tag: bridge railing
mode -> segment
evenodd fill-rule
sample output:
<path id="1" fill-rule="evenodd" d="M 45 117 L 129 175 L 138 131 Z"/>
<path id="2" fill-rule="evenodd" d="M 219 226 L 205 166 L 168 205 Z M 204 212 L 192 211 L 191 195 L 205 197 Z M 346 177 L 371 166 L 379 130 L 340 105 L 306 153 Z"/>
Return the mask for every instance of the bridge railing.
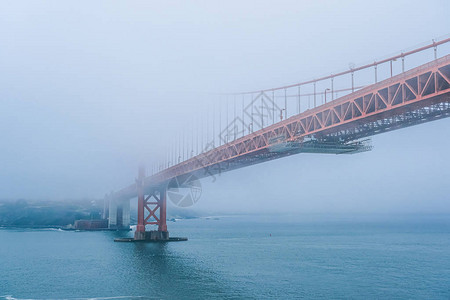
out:
<path id="1" fill-rule="evenodd" d="M 361 89 L 404 72 L 425 62 L 413 58 L 426 53 L 426 61 L 430 61 L 431 57 L 435 59 L 448 53 L 443 45 L 449 46 L 450 38 L 445 38 L 438 41 L 433 41 L 417 48 L 366 64 L 360 66 L 350 65 L 348 70 L 289 85 L 265 89 L 219 95 L 220 99 L 212 105 L 206 114 L 206 120 L 197 125 L 196 133 L 183 133 L 167 152 L 166 157 L 153 166 L 147 171 L 147 175 L 151 175 L 187 160 L 197 155 L 204 153 L 274 124 L 352 93 Z M 193 131 L 194 126 L 187 129 Z M 445 51 L 440 51 L 441 47 Z"/>

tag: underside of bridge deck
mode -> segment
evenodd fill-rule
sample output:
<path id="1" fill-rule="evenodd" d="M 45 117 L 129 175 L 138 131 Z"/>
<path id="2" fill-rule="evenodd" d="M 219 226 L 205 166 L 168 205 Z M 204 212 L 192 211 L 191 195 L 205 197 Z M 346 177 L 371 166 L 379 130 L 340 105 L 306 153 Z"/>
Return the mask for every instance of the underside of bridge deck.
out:
<path id="1" fill-rule="evenodd" d="M 117 199 L 128 199 L 138 196 L 138 224 L 134 240 L 169 240 L 166 221 L 166 197 L 169 180 L 176 179 L 180 182 L 187 182 L 186 178 L 200 178 L 214 175 L 259 163 L 301 153 L 351 154 L 371 150 L 369 136 L 443 118 L 450 116 L 450 54 L 423 65 L 361 89 L 312 109 L 309 109 L 291 117 L 209 150 L 145 178 L 143 169 L 140 170 L 137 182 L 111 196 Z M 146 232 L 146 225 L 158 225 L 158 230 Z M 264 90 L 258 97 L 269 97 Z"/>

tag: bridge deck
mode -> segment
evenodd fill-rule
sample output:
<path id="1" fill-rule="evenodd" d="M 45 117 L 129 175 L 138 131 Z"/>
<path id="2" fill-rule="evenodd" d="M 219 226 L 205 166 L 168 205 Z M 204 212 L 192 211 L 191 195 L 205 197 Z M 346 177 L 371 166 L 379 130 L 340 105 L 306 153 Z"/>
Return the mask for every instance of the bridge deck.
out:
<path id="1" fill-rule="evenodd" d="M 173 178 L 194 175 L 199 178 L 209 176 L 258 163 L 302 152 L 302 145 L 312 139 L 322 142 L 338 143 L 342 145 L 358 139 L 383 132 L 400 128 L 449 116 L 450 112 L 450 55 L 441 58 L 365 88 L 310 110 L 305 111 L 299 114 L 196 156 L 144 179 L 144 186 L 147 191 L 166 183 Z M 132 184 L 114 194 L 114 197 L 128 199 L 137 196 L 136 184 Z M 281 151 L 273 149 L 278 143 L 286 146 Z"/>

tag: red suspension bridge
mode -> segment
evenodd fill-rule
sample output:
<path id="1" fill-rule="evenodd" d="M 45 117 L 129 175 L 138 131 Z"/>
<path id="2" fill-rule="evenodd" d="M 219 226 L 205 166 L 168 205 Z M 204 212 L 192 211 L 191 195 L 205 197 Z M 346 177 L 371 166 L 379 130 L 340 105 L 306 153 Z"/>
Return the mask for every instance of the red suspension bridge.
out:
<path id="1" fill-rule="evenodd" d="M 201 178 L 300 153 L 322 153 L 347 154 L 371 150 L 368 138 L 373 135 L 450 116 L 450 53 L 438 58 L 438 47 L 450 42 L 450 37 L 395 56 L 356 68 L 352 67 L 347 71 L 292 85 L 244 93 L 231 94 L 232 97 L 250 97 L 250 101 L 237 116 L 235 104 L 233 121 L 220 129 L 216 140 L 206 144 L 197 154 L 172 153 L 173 158 L 147 177 L 143 169 L 139 170 L 138 178 L 135 183 L 107 196 L 109 203 L 109 228 L 129 227 L 129 199 L 138 197 L 138 216 L 135 240 L 168 240 L 169 236 L 166 223 L 167 193 L 172 188 L 179 188 L 170 185 L 172 181 L 189 183 L 191 178 Z M 405 71 L 405 57 L 431 50 L 434 54 L 434 60 Z M 354 85 L 354 75 L 364 71 L 373 72 L 373 83 L 363 87 Z M 291 116 L 287 114 L 287 99 L 298 98 L 297 113 Z M 337 89 L 335 83 L 348 75 L 351 79 L 351 87 Z M 393 61 L 401 60 L 401 74 L 393 75 Z M 387 64 L 388 74 L 382 81 L 379 69 Z M 278 107 L 276 99 L 282 97 L 285 102 L 284 107 Z M 156 225 L 158 230 L 146 231 L 146 225 Z M 317 92 L 318 85 L 327 87 L 321 92 Z M 337 93 L 348 93 L 344 96 L 336 97 Z M 323 103 L 317 104 L 319 95 Z M 279 116 L 280 122 L 274 122 Z M 302 104 L 307 107 L 302 111 Z M 327 92 L 330 98 L 327 103 Z"/>

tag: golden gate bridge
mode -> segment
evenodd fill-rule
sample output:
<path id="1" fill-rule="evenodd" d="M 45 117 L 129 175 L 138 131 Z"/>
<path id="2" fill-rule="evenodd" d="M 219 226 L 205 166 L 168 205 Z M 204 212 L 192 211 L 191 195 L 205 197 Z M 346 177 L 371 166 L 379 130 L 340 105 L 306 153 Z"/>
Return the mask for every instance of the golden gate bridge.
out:
<path id="1" fill-rule="evenodd" d="M 130 199 L 138 198 L 137 225 L 134 238 L 125 241 L 158 241 L 181 240 L 177 238 L 170 238 L 166 223 L 167 205 L 167 193 L 182 188 L 195 188 L 194 179 L 207 177 L 264 162 L 301 153 L 351 154 L 371 150 L 369 136 L 450 116 L 450 53 L 437 57 L 440 46 L 450 42 L 449 37 L 388 58 L 358 67 L 350 66 L 349 70 L 307 81 L 280 87 L 225 95 L 234 98 L 233 120 L 220 128 L 217 137 L 202 146 L 194 155 L 194 142 L 190 150 L 176 149 L 167 154 L 167 160 L 147 176 L 144 169 L 140 167 L 136 182 L 104 197 L 109 206 L 104 214 L 109 220 L 109 229 L 129 228 L 130 218 Z M 405 59 L 416 54 L 431 50 L 434 58 L 409 70 L 405 70 Z M 355 76 L 362 72 L 373 72 L 373 83 L 363 86 L 355 86 Z M 297 112 L 288 116 L 288 100 L 297 100 Z M 401 60 L 401 72 L 394 76 L 393 63 Z M 239 112 L 236 111 L 236 98 L 242 98 L 242 106 Z M 350 82 L 347 87 L 337 88 L 338 81 Z M 276 104 L 279 98 L 284 99 L 284 107 Z M 387 77 L 379 73 L 383 66 L 387 71 Z M 157 230 L 146 231 L 153 225 Z M 251 99 L 245 106 L 244 99 Z"/>

